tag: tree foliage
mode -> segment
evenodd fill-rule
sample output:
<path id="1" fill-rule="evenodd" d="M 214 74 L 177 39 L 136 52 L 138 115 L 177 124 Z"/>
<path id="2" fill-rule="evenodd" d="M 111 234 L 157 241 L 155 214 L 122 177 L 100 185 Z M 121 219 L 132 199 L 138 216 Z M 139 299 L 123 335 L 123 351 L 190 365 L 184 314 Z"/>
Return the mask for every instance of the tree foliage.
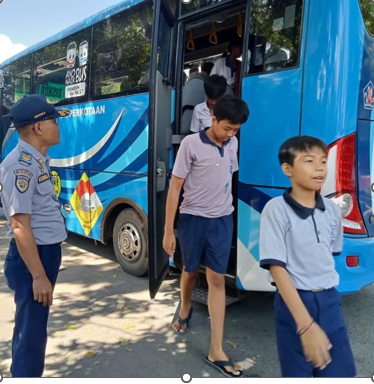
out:
<path id="1" fill-rule="evenodd" d="M 374 36 L 374 4 L 373 0 L 360 0 L 360 4 L 364 21 L 367 29 L 370 34 Z"/>

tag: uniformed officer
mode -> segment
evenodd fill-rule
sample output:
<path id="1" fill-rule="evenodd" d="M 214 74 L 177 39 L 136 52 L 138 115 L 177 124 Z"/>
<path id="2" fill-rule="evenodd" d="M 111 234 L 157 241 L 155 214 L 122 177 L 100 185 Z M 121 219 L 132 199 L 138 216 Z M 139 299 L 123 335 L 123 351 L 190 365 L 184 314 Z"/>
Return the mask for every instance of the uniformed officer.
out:
<path id="1" fill-rule="evenodd" d="M 48 104 L 42 95 L 27 95 L 20 100 L 11 108 L 10 117 L 19 134 L 20 138 L 17 147 L 5 158 L 0 167 L 0 183 L 1 199 L 9 229 L 8 235 L 11 239 L 9 249 L 5 259 L 4 272 L 7 284 L 15 293 L 16 314 L 12 346 L 12 358 L 11 373 L 13 377 L 41 377 L 43 373 L 47 338 L 47 325 L 49 310 L 53 300 L 53 292 L 61 261 L 61 243 L 67 236 L 65 224 L 61 211 L 61 206 L 55 194 L 51 179 L 49 165 L 50 158 L 47 154 L 48 147 L 60 143 L 58 119 L 69 114 L 67 110 L 57 111 L 53 105 Z"/>

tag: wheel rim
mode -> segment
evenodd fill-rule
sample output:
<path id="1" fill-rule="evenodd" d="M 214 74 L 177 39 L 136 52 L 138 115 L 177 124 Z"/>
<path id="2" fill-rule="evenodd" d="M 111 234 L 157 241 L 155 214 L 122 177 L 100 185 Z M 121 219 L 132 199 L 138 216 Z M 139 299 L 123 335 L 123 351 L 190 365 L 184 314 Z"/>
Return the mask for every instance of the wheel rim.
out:
<path id="1" fill-rule="evenodd" d="M 135 262 L 139 259 L 141 252 L 141 239 L 139 231 L 136 226 L 130 223 L 125 223 L 121 228 L 118 235 L 118 247 L 121 254 L 124 259 L 129 262 Z"/>

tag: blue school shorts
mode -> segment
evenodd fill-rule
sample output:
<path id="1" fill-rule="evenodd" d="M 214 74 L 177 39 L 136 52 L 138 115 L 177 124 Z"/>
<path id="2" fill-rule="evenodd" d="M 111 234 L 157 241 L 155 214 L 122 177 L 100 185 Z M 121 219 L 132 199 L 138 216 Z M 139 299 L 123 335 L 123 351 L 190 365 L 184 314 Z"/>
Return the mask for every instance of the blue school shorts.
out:
<path id="1" fill-rule="evenodd" d="M 300 296 L 303 302 L 310 314 L 318 325 L 323 329 L 330 341 L 333 347 L 329 352 L 332 360 L 325 369 L 321 370 L 314 367 L 312 363 L 307 361 L 303 352 L 300 336 L 296 334 L 297 326 L 291 314 L 278 291 L 275 296 L 274 311 L 278 351 L 282 374 L 282 377 L 354 377 L 356 373 L 355 365 L 349 341 L 346 326 L 341 311 L 341 297 L 335 288 L 326 290 L 317 292 L 298 290 Z"/>
<path id="2" fill-rule="evenodd" d="M 232 243 L 233 231 L 233 214 L 217 218 L 208 218 L 187 214 L 180 214 L 178 224 L 178 236 L 182 257 L 183 264 L 186 272 L 194 272 L 198 270 L 200 264 L 205 266 L 217 273 L 222 274 L 226 273 Z"/>

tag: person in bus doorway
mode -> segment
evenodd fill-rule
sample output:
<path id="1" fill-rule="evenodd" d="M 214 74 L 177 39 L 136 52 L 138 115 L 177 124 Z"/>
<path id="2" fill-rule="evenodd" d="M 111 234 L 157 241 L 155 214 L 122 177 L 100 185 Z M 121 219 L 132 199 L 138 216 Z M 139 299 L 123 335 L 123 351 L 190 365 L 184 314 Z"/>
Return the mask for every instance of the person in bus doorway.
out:
<path id="1" fill-rule="evenodd" d="M 217 75 L 213 75 L 208 77 L 204 81 L 204 89 L 206 96 L 206 101 L 195 106 L 192 117 L 191 121 L 190 132 L 195 133 L 200 131 L 211 126 L 214 107 L 217 101 L 225 94 L 227 85 L 226 80 L 223 76 Z"/>
<path id="2" fill-rule="evenodd" d="M 240 95 L 240 81 L 241 61 L 237 59 L 242 56 L 243 45 L 243 41 L 241 37 L 237 36 L 229 42 L 228 54 L 216 60 L 212 69 L 210 75 L 218 74 L 224 76 L 226 80 L 228 85 L 233 89 L 235 97 Z"/>
<path id="3" fill-rule="evenodd" d="M 47 338 L 47 325 L 49 310 L 53 300 L 53 292 L 61 261 L 61 243 L 67 236 L 64 219 L 61 212 L 61 205 L 55 195 L 50 175 L 48 148 L 60 142 L 59 128 L 56 118 L 70 114 L 67 110 L 57 111 L 54 106 L 47 103 L 43 95 L 28 95 L 19 100 L 10 111 L 10 117 L 20 136 L 18 144 L 12 152 L 5 158 L 0 167 L 0 190 L 1 200 L 9 229 L 8 235 L 11 239 L 4 266 L 4 273 L 7 285 L 15 294 L 16 312 L 12 343 L 12 356 L 11 373 L 12 377 L 41 377 L 43 373 Z"/>
<path id="4" fill-rule="evenodd" d="M 271 279 L 277 287 L 274 306 L 277 343 L 282 375 L 286 377 L 352 377 L 356 375 L 355 365 L 349 341 L 346 326 L 341 313 L 341 296 L 335 288 L 339 282 L 339 276 L 335 269 L 334 254 L 341 252 L 343 236 L 341 210 L 332 201 L 318 194 L 327 176 L 327 157 L 325 144 L 319 139 L 308 136 L 298 136 L 289 139 L 282 144 L 279 151 L 279 159 L 283 172 L 290 179 L 292 187 L 286 190 L 282 196 L 273 199 L 267 203 L 261 215 L 260 236 L 260 266 L 270 271 Z"/>
<path id="5" fill-rule="evenodd" d="M 178 318 L 171 326 L 177 334 L 183 334 L 188 332 L 193 311 L 191 304 L 191 296 L 196 280 L 200 264 L 205 264 L 208 284 L 208 306 L 211 322 L 211 344 L 205 362 L 228 377 L 242 377 L 241 368 L 230 360 L 223 350 L 223 341 L 225 314 L 225 275 L 228 263 L 233 234 L 233 210 L 231 189 L 233 172 L 238 171 L 237 151 L 239 142 L 235 136 L 244 122 L 248 119 L 249 111 L 245 102 L 233 96 L 226 95 L 219 99 L 214 108 L 211 127 L 185 138 L 180 146 L 174 167 L 166 205 L 166 218 L 163 245 L 165 251 L 173 258 L 176 245 L 174 233 L 174 220 L 178 206 L 180 191 L 184 188 L 184 198 L 180 208 L 178 227 L 178 234 L 183 264 L 181 279 L 181 307 Z"/>

